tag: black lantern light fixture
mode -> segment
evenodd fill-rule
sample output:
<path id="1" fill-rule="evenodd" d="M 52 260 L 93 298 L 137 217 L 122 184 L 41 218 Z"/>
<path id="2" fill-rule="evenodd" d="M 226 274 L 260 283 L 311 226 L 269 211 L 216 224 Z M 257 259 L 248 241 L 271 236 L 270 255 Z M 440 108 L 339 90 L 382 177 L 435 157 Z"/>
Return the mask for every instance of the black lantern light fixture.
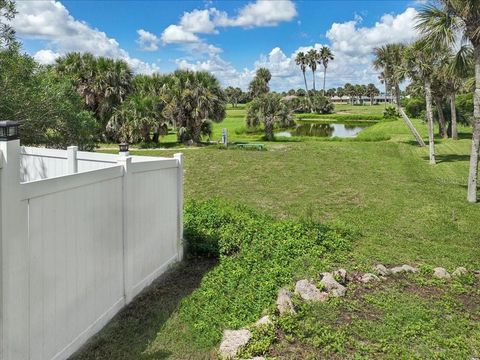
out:
<path id="1" fill-rule="evenodd" d="M 6 121 L 0 121 L 0 141 L 6 141 L 15 140 L 19 139 L 19 122 L 15 121 L 8 120 Z"/>
<path id="2" fill-rule="evenodd" d="M 119 152 L 122 154 L 128 154 L 129 150 L 129 144 L 127 142 L 123 142 L 119 144 Z"/>

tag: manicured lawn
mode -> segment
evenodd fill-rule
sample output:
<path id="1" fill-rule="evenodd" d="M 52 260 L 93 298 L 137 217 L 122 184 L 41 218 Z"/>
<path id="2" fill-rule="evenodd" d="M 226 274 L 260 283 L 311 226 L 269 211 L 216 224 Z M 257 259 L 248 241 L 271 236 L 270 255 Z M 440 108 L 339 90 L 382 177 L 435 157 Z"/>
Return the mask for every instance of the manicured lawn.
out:
<path id="1" fill-rule="evenodd" d="M 187 199 L 207 199 L 214 196 L 245 204 L 280 218 L 305 218 L 350 229 L 356 238 L 347 259 L 331 266 L 343 266 L 349 271 L 369 271 L 378 261 L 388 266 L 406 263 L 426 268 L 442 266 L 451 271 L 460 265 L 473 269 L 480 269 L 480 205 L 466 203 L 466 183 L 470 145 L 469 128 L 462 128 L 461 141 L 437 140 L 437 166 L 428 165 L 428 149 L 416 146 L 403 123 L 399 120 L 378 123 L 363 132 L 357 140 L 284 142 L 268 143 L 266 151 L 222 150 L 215 148 L 185 149 L 185 195 Z M 480 310 L 478 281 L 448 283 L 432 282 L 427 274 L 412 278 L 401 278 L 367 290 L 352 288 L 345 299 L 318 305 L 300 305 L 295 319 L 287 319 L 281 324 L 280 339 L 269 350 L 269 355 L 294 360 L 299 353 L 304 359 L 329 358 L 435 358 L 470 358 L 479 356 L 480 340 Z M 138 313 L 131 311 L 117 319 L 80 355 L 80 359 L 199 359 L 212 357 L 217 343 L 195 342 L 199 330 L 180 316 L 189 303 L 190 296 L 184 299 L 184 305 L 170 304 L 167 290 L 158 285 L 137 306 Z M 232 129 L 243 125 L 243 119 L 232 114 L 222 126 Z M 136 154 L 169 156 L 176 150 L 132 151 Z M 423 135 L 427 128 L 419 121 L 414 122 Z M 233 295 L 218 293 L 220 297 Z M 141 306 L 144 300 L 149 307 Z"/>

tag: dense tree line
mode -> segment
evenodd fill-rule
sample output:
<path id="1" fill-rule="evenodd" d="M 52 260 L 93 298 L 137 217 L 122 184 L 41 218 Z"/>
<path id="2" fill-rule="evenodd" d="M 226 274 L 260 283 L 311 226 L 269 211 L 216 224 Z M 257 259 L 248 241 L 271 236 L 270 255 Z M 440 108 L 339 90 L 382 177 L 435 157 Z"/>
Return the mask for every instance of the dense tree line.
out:
<path id="1" fill-rule="evenodd" d="M 134 75 L 126 61 L 94 56 L 88 53 L 70 53 L 58 59 L 54 65 L 43 66 L 35 62 L 33 58 L 21 52 L 20 44 L 16 42 L 13 29 L 4 20 L 12 20 L 16 13 L 14 1 L 7 0 L 0 3 L 0 91 L 2 98 L 0 105 L 0 119 L 20 120 L 22 134 L 21 139 L 24 144 L 38 144 L 53 147 L 63 147 L 74 144 L 83 149 L 92 149 L 97 141 L 112 141 L 145 142 L 158 141 L 160 135 L 167 133 L 170 126 L 174 128 L 180 141 L 199 143 L 203 136 L 211 134 L 211 122 L 221 122 L 225 116 L 226 95 L 216 78 L 207 72 L 178 71 L 164 75 Z"/>

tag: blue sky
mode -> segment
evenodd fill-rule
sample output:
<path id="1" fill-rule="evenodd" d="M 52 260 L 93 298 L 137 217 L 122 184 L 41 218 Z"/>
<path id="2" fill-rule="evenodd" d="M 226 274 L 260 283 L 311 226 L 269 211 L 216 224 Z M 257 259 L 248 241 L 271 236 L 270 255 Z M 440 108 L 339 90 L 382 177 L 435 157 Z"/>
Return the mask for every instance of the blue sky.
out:
<path id="1" fill-rule="evenodd" d="M 230 85 L 246 88 L 257 67 L 264 66 L 272 71 L 272 87 L 277 90 L 301 87 L 303 79 L 293 60 L 297 51 L 324 45 L 330 46 L 336 57 L 329 67 L 327 77 L 327 87 L 340 86 L 345 82 L 360 83 L 374 82 L 378 85 L 378 76 L 371 67 L 371 53 L 374 47 L 392 41 L 410 42 L 416 37 L 414 27 L 417 3 L 413 1 L 352 0 L 330 1 L 268 1 L 264 0 L 236 1 L 65 1 L 18 1 L 17 6 L 19 13 L 13 24 L 27 52 L 43 63 L 51 63 L 57 57 L 71 51 L 88 51 L 98 55 L 124 59 L 139 73 L 168 72 L 178 68 L 212 71 L 225 86 Z M 316 76 L 317 83 L 322 82 L 323 74 L 319 71 Z"/>

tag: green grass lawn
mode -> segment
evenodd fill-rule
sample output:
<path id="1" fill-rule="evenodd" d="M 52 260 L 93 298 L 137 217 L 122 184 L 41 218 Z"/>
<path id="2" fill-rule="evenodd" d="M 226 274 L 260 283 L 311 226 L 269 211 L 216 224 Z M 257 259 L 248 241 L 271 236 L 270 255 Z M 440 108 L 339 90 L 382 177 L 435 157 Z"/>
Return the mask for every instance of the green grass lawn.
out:
<path id="1" fill-rule="evenodd" d="M 181 150 L 185 153 L 185 199 L 208 199 L 214 196 L 245 204 L 279 218 L 306 218 L 352 230 L 356 237 L 347 259 L 331 266 L 343 266 L 349 271 L 369 271 L 373 264 L 380 262 L 388 266 L 406 263 L 427 268 L 442 266 L 451 271 L 460 265 L 473 269 L 480 269 L 480 205 L 466 203 L 466 190 L 470 144 L 470 129 L 462 127 L 459 141 L 436 139 L 437 166 L 428 165 L 428 149 L 417 146 L 401 120 L 379 123 L 363 131 L 358 139 L 335 141 L 276 142 L 267 144 L 268 151 L 222 150 L 210 147 Z M 267 354 L 282 359 L 307 359 L 328 358 L 445 359 L 478 357 L 480 346 L 480 307 L 478 283 L 451 283 L 433 282 L 422 276 L 413 279 L 403 278 L 367 290 L 352 289 L 345 299 L 318 305 L 301 305 L 295 318 L 283 320 L 278 341 L 271 346 Z M 106 328 L 76 359 L 206 359 L 214 357 L 216 343 L 195 342 L 197 329 L 180 317 L 184 307 L 170 297 L 168 290 L 161 283 L 156 285 Z M 237 114 L 244 110 L 234 110 L 224 123 L 216 126 L 215 135 L 222 126 L 231 129 L 231 134 L 244 120 Z M 168 156 L 177 150 L 131 151 L 135 154 Z M 209 291 L 196 283 L 185 290 L 175 290 L 188 306 L 190 297 L 186 295 L 197 285 L 204 291 Z M 413 121 L 422 134 L 426 136 L 426 127 L 421 121 Z M 347 112 L 370 107 L 350 107 L 346 105 L 343 110 Z M 374 111 L 383 111 L 383 106 L 377 106 Z"/>

